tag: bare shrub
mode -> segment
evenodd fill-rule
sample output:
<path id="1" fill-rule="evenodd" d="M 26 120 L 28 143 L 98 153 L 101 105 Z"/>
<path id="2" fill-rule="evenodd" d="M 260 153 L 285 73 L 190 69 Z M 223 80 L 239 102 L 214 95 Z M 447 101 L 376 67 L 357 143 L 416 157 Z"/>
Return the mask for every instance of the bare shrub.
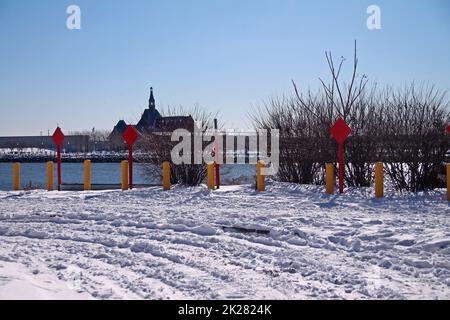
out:
<path id="1" fill-rule="evenodd" d="M 268 101 L 254 113 L 253 122 L 256 129 L 278 129 L 280 132 L 280 164 L 277 176 L 278 180 L 298 183 L 314 183 L 321 166 L 317 161 L 316 157 L 317 153 L 317 120 L 314 115 L 303 108 L 295 98 L 281 97 L 283 98 L 274 98 Z M 312 108 L 316 108 L 318 103 L 316 96 L 309 92 L 308 98 L 305 102 Z"/>
<path id="2" fill-rule="evenodd" d="M 387 163 L 386 171 L 396 189 L 414 191 L 427 190 L 443 186 L 443 182 L 439 180 L 439 173 L 449 147 L 449 139 L 446 128 L 450 120 L 449 103 L 444 92 L 437 89 L 433 86 L 416 86 L 414 83 L 403 89 L 386 89 L 386 102 L 381 111 L 384 115 L 383 128 L 383 157 Z"/>
<path id="3" fill-rule="evenodd" d="M 325 53 L 332 80 L 328 83 L 321 79 L 321 89 L 317 92 L 308 91 L 304 92 L 299 91 L 294 81 L 295 96 L 281 99 L 273 98 L 266 103 L 252 119 L 255 125 L 265 128 L 276 128 L 280 130 L 280 170 L 278 176 L 279 180 L 300 183 L 323 183 L 324 177 L 323 167 L 325 162 L 336 162 L 337 145 L 330 137 L 329 130 L 338 117 L 342 117 L 353 129 L 353 137 L 346 145 L 346 153 L 347 163 L 345 176 L 348 184 L 352 186 L 367 186 L 371 184 L 372 170 L 371 161 L 367 155 L 373 155 L 373 139 L 366 133 L 372 130 L 375 122 L 371 119 L 376 117 L 376 107 L 374 100 L 376 89 L 375 83 L 371 90 L 367 89 L 368 80 L 365 75 L 359 76 L 357 72 L 358 68 L 358 61 L 355 41 L 353 68 L 349 83 L 341 82 L 340 77 L 345 59 L 343 58 L 336 64 L 330 52 Z"/>
<path id="4" fill-rule="evenodd" d="M 293 81 L 295 95 L 290 97 L 272 98 L 265 102 L 251 117 L 255 126 L 266 129 L 275 128 L 280 130 L 280 169 L 277 178 L 283 181 L 298 183 L 324 183 L 324 163 L 329 162 L 337 163 L 337 143 L 330 137 L 329 130 L 338 117 L 342 117 L 352 129 L 352 134 L 345 143 L 345 179 L 348 186 L 367 187 L 373 183 L 374 163 L 379 160 L 386 162 L 386 172 L 396 189 L 414 191 L 430 189 L 443 185 L 439 179 L 439 173 L 447 151 L 449 139 L 445 129 L 449 122 L 449 103 L 444 92 L 428 86 L 417 87 L 414 83 L 402 89 L 394 90 L 390 87 L 380 91 L 376 83 L 369 83 L 367 76 L 358 74 L 358 61 L 355 41 L 352 73 L 348 82 L 342 82 L 340 78 L 345 60 L 343 57 L 336 64 L 330 52 L 325 53 L 331 77 L 328 83 L 321 79 L 321 89 L 317 92 L 299 90 Z"/>
<path id="5" fill-rule="evenodd" d="M 191 164 L 185 164 L 175 165 L 171 161 L 171 151 L 178 142 L 171 142 L 171 131 L 167 131 L 163 133 L 146 133 L 141 139 L 139 145 L 140 154 L 139 161 L 148 165 L 144 167 L 145 173 L 151 177 L 160 176 L 162 173 L 161 168 L 164 161 L 171 162 L 171 184 L 183 184 L 191 186 L 197 185 L 203 182 L 207 175 L 207 167 L 205 163 L 199 164 L 194 164 L 193 158 L 194 154 L 193 134 L 191 137 Z M 204 132 L 210 128 L 216 114 L 206 111 L 198 106 L 192 108 L 174 107 L 169 107 L 162 110 L 162 116 L 192 116 L 197 125 Z M 179 128 L 170 128 L 173 130 Z"/>

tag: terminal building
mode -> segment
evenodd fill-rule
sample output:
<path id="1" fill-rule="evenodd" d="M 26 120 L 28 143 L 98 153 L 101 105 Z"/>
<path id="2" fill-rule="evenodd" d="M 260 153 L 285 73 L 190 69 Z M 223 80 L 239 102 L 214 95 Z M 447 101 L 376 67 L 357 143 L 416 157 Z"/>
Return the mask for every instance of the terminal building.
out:
<path id="1" fill-rule="evenodd" d="M 164 132 L 172 132 L 173 130 L 182 128 L 192 132 L 194 129 L 194 121 L 192 116 L 162 116 L 156 108 L 155 99 L 154 97 L 153 88 L 150 88 L 150 96 L 148 102 L 148 106 L 144 111 L 139 122 L 137 124 L 133 125 L 141 137 L 142 135 L 148 134 L 152 134 Z M 124 120 L 120 120 L 113 129 L 108 139 L 113 149 L 118 149 L 125 148 L 126 146 L 122 136 L 128 126 Z"/>

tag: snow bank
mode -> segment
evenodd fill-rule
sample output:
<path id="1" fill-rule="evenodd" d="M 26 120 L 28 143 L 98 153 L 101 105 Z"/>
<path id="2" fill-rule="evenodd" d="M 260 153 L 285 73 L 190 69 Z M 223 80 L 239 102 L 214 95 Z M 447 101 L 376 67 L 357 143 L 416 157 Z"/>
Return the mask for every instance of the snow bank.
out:
<path id="1" fill-rule="evenodd" d="M 444 190 L 418 194 L 394 194 L 382 199 L 375 199 L 370 189 L 350 189 L 345 195 L 327 196 L 322 187 L 270 182 L 266 193 L 257 193 L 249 186 L 226 186 L 215 192 L 210 192 L 206 187 L 188 188 L 177 187 L 167 193 L 156 187 L 130 192 L 110 191 L 96 192 L 0 192 L 0 298 L 59 299 L 93 298 L 98 299 L 242 299 L 385 299 L 450 299 L 450 212 Z"/>

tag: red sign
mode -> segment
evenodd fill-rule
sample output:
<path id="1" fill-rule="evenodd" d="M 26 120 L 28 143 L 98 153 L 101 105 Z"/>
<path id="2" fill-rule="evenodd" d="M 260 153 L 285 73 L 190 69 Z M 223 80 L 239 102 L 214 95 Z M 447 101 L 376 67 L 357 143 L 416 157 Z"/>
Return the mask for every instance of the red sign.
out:
<path id="1" fill-rule="evenodd" d="M 351 133 L 351 129 L 347 124 L 342 118 L 339 118 L 330 130 L 330 133 L 339 144 L 343 143 L 350 134 Z"/>
<path id="2" fill-rule="evenodd" d="M 129 146 L 133 145 L 136 141 L 138 137 L 138 134 L 134 127 L 131 125 L 129 125 L 125 131 L 123 135 L 123 137 L 125 141 Z"/>
<path id="3" fill-rule="evenodd" d="M 61 177 L 61 146 L 63 142 L 65 137 L 62 131 L 58 126 L 52 137 L 52 138 L 55 143 L 57 147 L 57 161 L 58 181 L 58 191 L 61 191 L 62 178 Z"/>
<path id="4" fill-rule="evenodd" d="M 65 137 L 62 131 L 58 126 L 54 133 L 52 137 L 52 139 L 55 143 L 57 147 L 61 147 L 61 146 L 63 142 Z"/>
<path id="5" fill-rule="evenodd" d="M 128 144 L 129 148 L 129 186 L 132 191 L 133 188 L 133 164 L 132 147 L 133 145 L 136 141 L 138 137 L 138 133 L 132 125 L 129 125 L 125 131 L 123 135 L 124 141 Z"/>
<path id="6" fill-rule="evenodd" d="M 338 143 L 338 150 L 339 172 L 339 192 L 343 194 L 344 186 L 344 148 L 343 144 L 346 139 L 351 133 L 351 129 L 342 118 L 339 118 L 330 130 L 331 134 Z"/>
<path id="7" fill-rule="evenodd" d="M 447 132 L 450 133 L 450 124 L 447 128 Z"/>

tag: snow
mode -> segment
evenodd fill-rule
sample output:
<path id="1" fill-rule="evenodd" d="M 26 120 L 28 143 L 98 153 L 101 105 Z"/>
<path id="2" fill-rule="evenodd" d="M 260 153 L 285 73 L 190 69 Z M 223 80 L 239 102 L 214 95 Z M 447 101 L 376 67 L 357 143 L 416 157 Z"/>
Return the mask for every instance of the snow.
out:
<path id="1" fill-rule="evenodd" d="M 56 300 L 81 300 L 92 299 L 90 295 L 86 293 L 78 292 L 59 279 L 53 273 L 46 273 L 42 274 L 38 268 L 30 270 L 21 264 L 4 261 L 0 262 L 0 299 L 5 300 L 18 300 L 16 299 L 33 300 L 51 299 Z"/>
<path id="2" fill-rule="evenodd" d="M 399 194 L 388 190 L 385 199 L 375 199 L 371 188 L 348 189 L 344 195 L 326 196 L 323 187 L 290 184 L 267 181 L 267 192 L 258 193 L 250 186 L 225 186 L 213 193 L 204 186 L 187 188 L 178 186 L 167 192 L 158 187 L 130 191 L 60 192 L 33 191 L 21 192 L 0 192 L 0 299 L 308 299 L 450 299 L 450 211 L 444 190 L 413 194 Z"/>

